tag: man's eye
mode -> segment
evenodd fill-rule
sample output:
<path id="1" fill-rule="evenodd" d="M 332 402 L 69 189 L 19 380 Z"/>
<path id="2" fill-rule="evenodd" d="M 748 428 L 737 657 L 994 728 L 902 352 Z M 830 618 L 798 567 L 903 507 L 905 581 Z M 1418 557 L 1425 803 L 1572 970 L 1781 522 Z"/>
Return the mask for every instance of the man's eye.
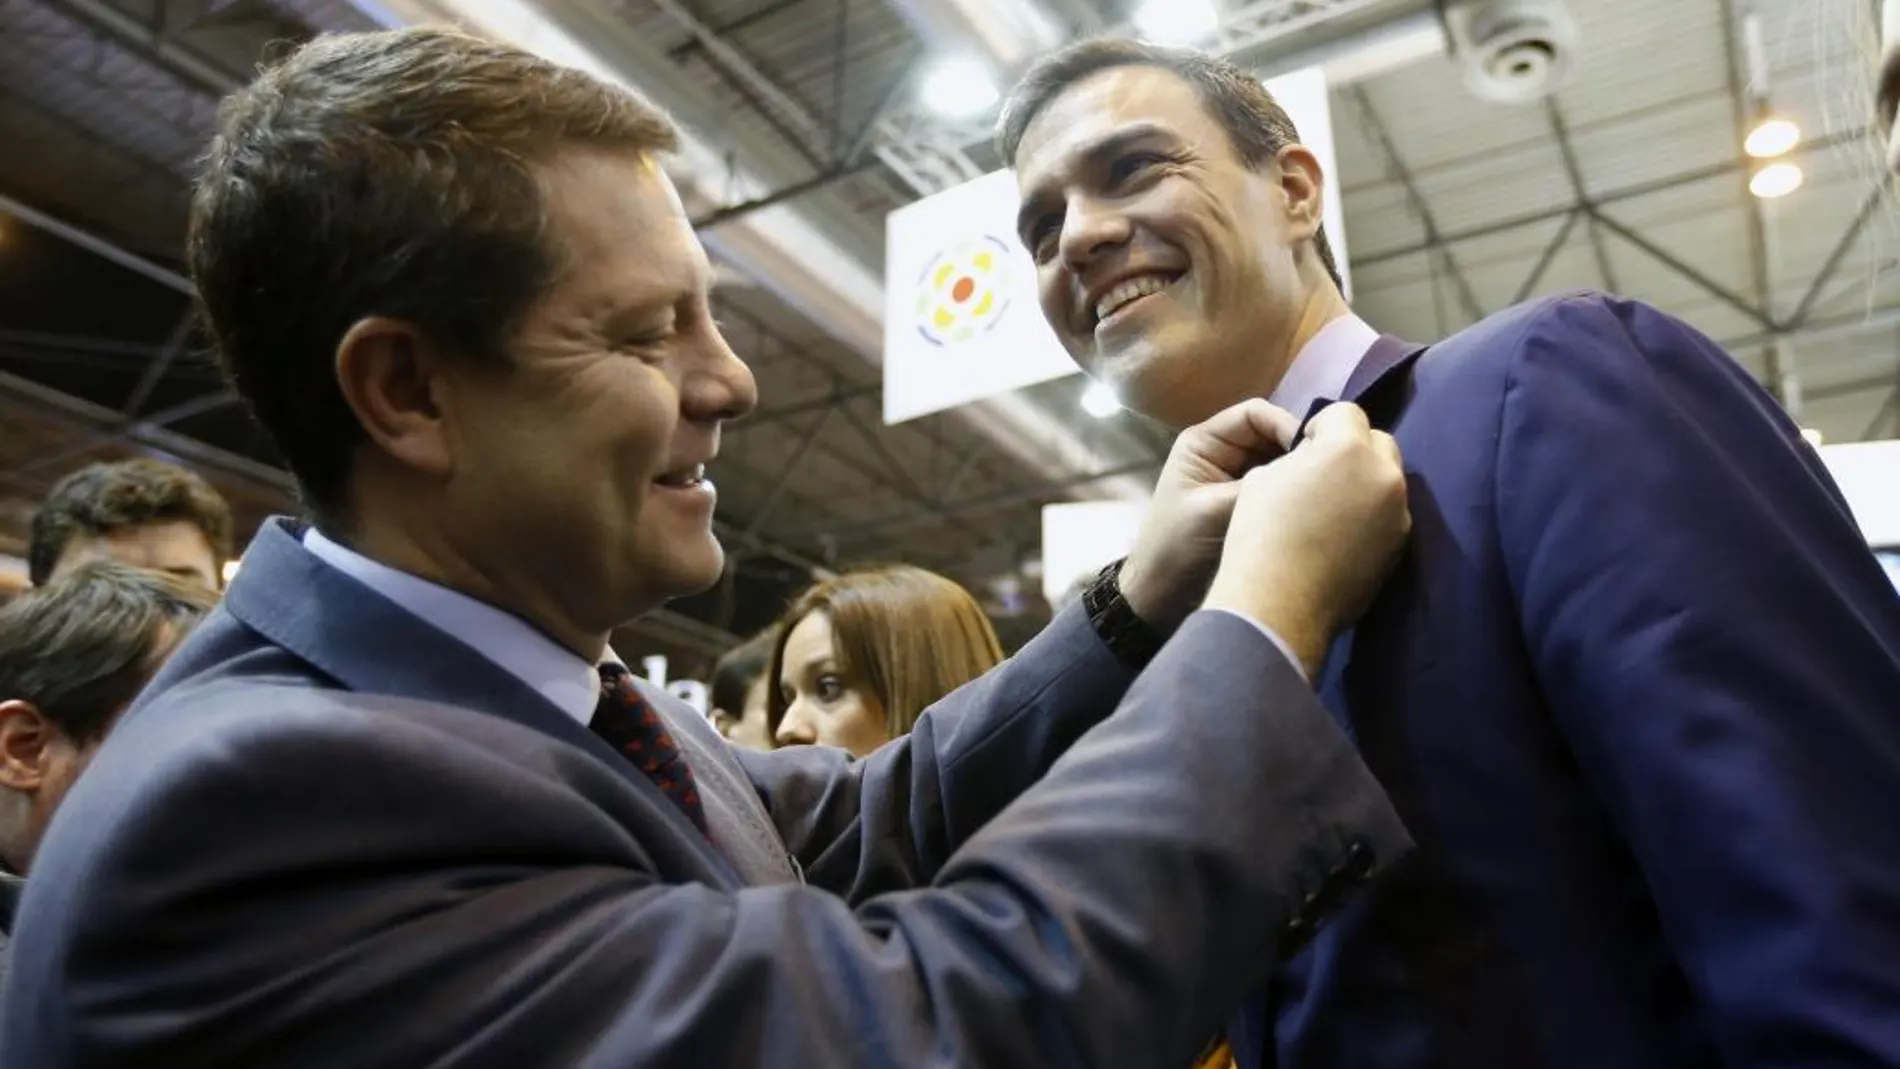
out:
<path id="1" fill-rule="evenodd" d="M 1162 156 L 1152 153 L 1133 153 L 1118 158 L 1111 167 L 1111 181 L 1118 185 L 1138 175 L 1145 170 L 1163 160 Z"/>

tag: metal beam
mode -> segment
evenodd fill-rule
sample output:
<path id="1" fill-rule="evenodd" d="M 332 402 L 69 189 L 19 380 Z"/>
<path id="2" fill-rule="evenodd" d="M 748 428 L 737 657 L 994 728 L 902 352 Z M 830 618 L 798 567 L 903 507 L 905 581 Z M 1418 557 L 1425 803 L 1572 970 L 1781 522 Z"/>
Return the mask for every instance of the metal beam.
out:
<path id="1" fill-rule="evenodd" d="M 102 0 L 44 0 L 66 15 L 89 26 L 126 48 L 159 65 L 201 91 L 213 96 L 222 96 L 241 86 L 243 79 L 170 40 L 161 39 L 135 18 Z"/>
<path id="2" fill-rule="evenodd" d="M 177 323 L 159 355 L 150 361 L 121 409 L 128 419 L 137 416 L 184 349 L 191 336 L 196 320 L 196 309 L 188 309 Z"/>
<path id="3" fill-rule="evenodd" d="M 758 410 L 728 427 L 726 431 L 728 435 L 755 429 L 811 412 L 830 408 L 839 404 L 881 394 L 881 383 L 837 387 L 822 397 Z"/>
<path id="4" fill-rule="evenodd" d="M 826 406 L 802 433 L 796 446 L 788 456 L 773 479 L 765 499 L 756 509 L 744 529 L 745 535 L 757 535 L 787 492 L 791 475 L 796 472 L 838 408 Z"/>
<path id="5" fill-rule="evenodd" d="M 1485 317 L 1472 289 L 1440 233 L 1433 213 L 1417 187 L 1415 180 L 1399 155 L 1384 122 L 1377 112 L 1363 86 L 1354 84 L 1349 91 L 1349 97 L 1354 102 L 1383 157 L 1387 173 L 1400 183 L 1408 201 L 1424 232 L 1427 245 L 1436 251 L 1454 286 L 1464 312 L 1470 322 L 1476 322 Z"/>
<path id="6" fill-rule="evenodd" d="M 1071 489 L 1092 482 L 1148 474 L 1160 466 L 1149 459 L 1138 462 L 1052 481 L 1036 486 L 999 492 L 947 503 L 942 508 L 922 511 L 908 509 L 852 524 L 849 534 L 858 541 L 928 524 L 939 523 L 947 516 L 965 517 L 1006 507 L 1048 499 L 1062 499 Z M 782 537 L 815 537 L 824 532 L 814 528 L 806 528 Z"/>
<path id="7" fill-rule="evenodd" d="M 1705 274 L 1610 217 L 1587 205 L 1583 208 L 1604 227 L 1656 260 L 1772 332 L 1782 332 L 1782 327 L 1768 313 L 1711 279 Z"/>
<path id="8" fill-rule="evenodd" d="M 1553 97 L 1545 99 L 1546 114 L 1554 135 L 1563 165 L 1577 203 L 1584 205 L 1592 204 L 1566 122 L 1557 101 Z M 1587 231 L 1593 254 L 1605 290 L 1614 293 L 1622 291 L 1608 255 L 1595 216 L 1586 216 L 1588 220 Z M 1574 222 L 1576 214 L 1569 217 Z"/>
<path id="9" fill-rule="evenodd" d="M 1569 237 L 1582 213 L 1574 211 L 1565 216 L 1564 221 L 1546 245 L 1534 267 L 1512 298 L 1512 306 L 1524 302 L 1533 294 L 1553 261 Z"/>
<path id="10" fill-rule="evenodd" d="M 1353 253 L 1352 261 L 1354 269 L 1431 252 L 1437 244 L 1451 245 L 1509 232 L 1556 219 L 1588 206 L 1569 203 L 1444 235 L 1437 242 L 1427 241 L 1363 254 Z M 1734 159 L 1720 163 L 1633 185 L 1598 195 L 1592 203 L 1599 208 L 1744 171 L 1744 165 Z M 1811 139 L 1792 149 L 1788 155 L 1794 157 L 1863 141 L 1868 134 L 1869 127 L 1863 126 Z"/>
<path id="11" fill-rule="evenodd" d="M 1883 172 L 1873 183 L 1855 216 L 1845 229 L 1789 318 L 1790 324 L 1799 325 L 1805 321 L 1825 287 L 1830 281 L 1868 222 L 1887 197 L 1892 175 Z"/>
<path id="12" fill-rule="evenodd" d="M 23 222 L 61 238 L 109 261 L 186 296 L 195 298 L 195 289 L 188 279 L 178 273 L 128 251 L 105 239 L 39 211 L 10 197 L 0 194 L 0 209 Z"/>
<path id="13" fill-rule="evenodd" d="M 761 196 L 718 208 L 692 219 L 691 224 L 696 230 L 707 230 L 744 217 L 760 210 L 778 206 L 822 190 L 841 181 L 876 170 L 883 165 L 880 160 L 861 159 L 854 162 L 832 164 L 817 174 Z"/>
<path id="14" fill-rule="evenodd" d="M 236 394 L 228 390 L 221 390 L 214 393 L 199 396 L 161 410 L 141 419 L 128 419 L 121 416 L 116 425 L 102 428 L 84 436 L 79 442 L 61 449 L 39 454 L 0 473 L 0 478 L 19 486 L 31 485 L 23 477 L 64 463 L 121 440 L 137 438 L 177 422 L 236 404 L 239 400 Z"/>

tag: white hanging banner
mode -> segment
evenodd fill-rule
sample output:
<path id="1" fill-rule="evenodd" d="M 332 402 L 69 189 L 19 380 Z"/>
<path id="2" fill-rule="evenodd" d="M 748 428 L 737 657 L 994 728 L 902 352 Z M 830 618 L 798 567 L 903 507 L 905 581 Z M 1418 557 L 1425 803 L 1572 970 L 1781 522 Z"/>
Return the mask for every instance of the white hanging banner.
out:
<path id="1" fill-rule="evenodd" d="M 884 419 L 890 425 L 1073 373 L 1077 370 L 1042 317 L 1038 301 L 1034 262 L 1014 234 L 1020 200 L 1012 171 L 993 172 L 896 210 L 888 216 L 885 284 Z M 1265 81 L 1322 165 L 1325 177 L 1325 227 L 1343 279 L 1346 275 L 1345 241 L 1329 104 L 1323 72 L 1315 66 Z"/>
<path id="2" fill-rule="evenodd" d="M 1133 546 L 1148 504 L 1144 501 L 1092 501 L 1045 505 L 1042 514 L 1043 594 L 1052 606 L 1061 606 L 1078 584 L 1096 574 L 1103 566 L 1127 555 Z"/>
<path id="3" fill-rule="evenodd" d="M 896 210 L 887 219 L 884 373 L 884 418 L 895 423 L 1073 373 L 1076 369 L 1044 320 L 1038 305 L 1034 262 L 1013 233 L 1020 200 L 1012 171 L 997 171 Z"/>

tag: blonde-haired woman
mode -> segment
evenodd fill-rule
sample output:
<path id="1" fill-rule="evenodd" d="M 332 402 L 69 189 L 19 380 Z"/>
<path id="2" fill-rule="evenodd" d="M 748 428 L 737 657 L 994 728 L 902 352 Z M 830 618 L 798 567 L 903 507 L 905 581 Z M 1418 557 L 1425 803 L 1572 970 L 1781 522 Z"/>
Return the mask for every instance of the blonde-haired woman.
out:
<path id="1" fill-rule="evenodd" d="M 1000 663 L 1004 657 L 995 632 L 974 598 L 957 583 L 924 569 L 900 565 L 857 571 L 818 584 L 799 597 L 782 620 L 769 672 L 768 723 L 777 746 L 820 744 L 839 747 L 861 756 L 908 732 L 924 708 Z"/>

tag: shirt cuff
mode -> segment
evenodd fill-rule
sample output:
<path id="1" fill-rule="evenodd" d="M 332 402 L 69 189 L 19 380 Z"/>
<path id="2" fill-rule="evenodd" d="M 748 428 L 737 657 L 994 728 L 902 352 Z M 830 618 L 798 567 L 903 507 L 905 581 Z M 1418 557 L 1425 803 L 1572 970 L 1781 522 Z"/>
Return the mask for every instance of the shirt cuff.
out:
<path id="1" fill-rule="evenodd" d="M 1244 621 L 1252 626 L 1275 646 L 1310 687 L 1313 683 L 1301 661 L 1289 645 L 1271 628 L 1247 615 L 1230 609 L 1219 608 L 1211 611 L 1223 613 Z"/>

